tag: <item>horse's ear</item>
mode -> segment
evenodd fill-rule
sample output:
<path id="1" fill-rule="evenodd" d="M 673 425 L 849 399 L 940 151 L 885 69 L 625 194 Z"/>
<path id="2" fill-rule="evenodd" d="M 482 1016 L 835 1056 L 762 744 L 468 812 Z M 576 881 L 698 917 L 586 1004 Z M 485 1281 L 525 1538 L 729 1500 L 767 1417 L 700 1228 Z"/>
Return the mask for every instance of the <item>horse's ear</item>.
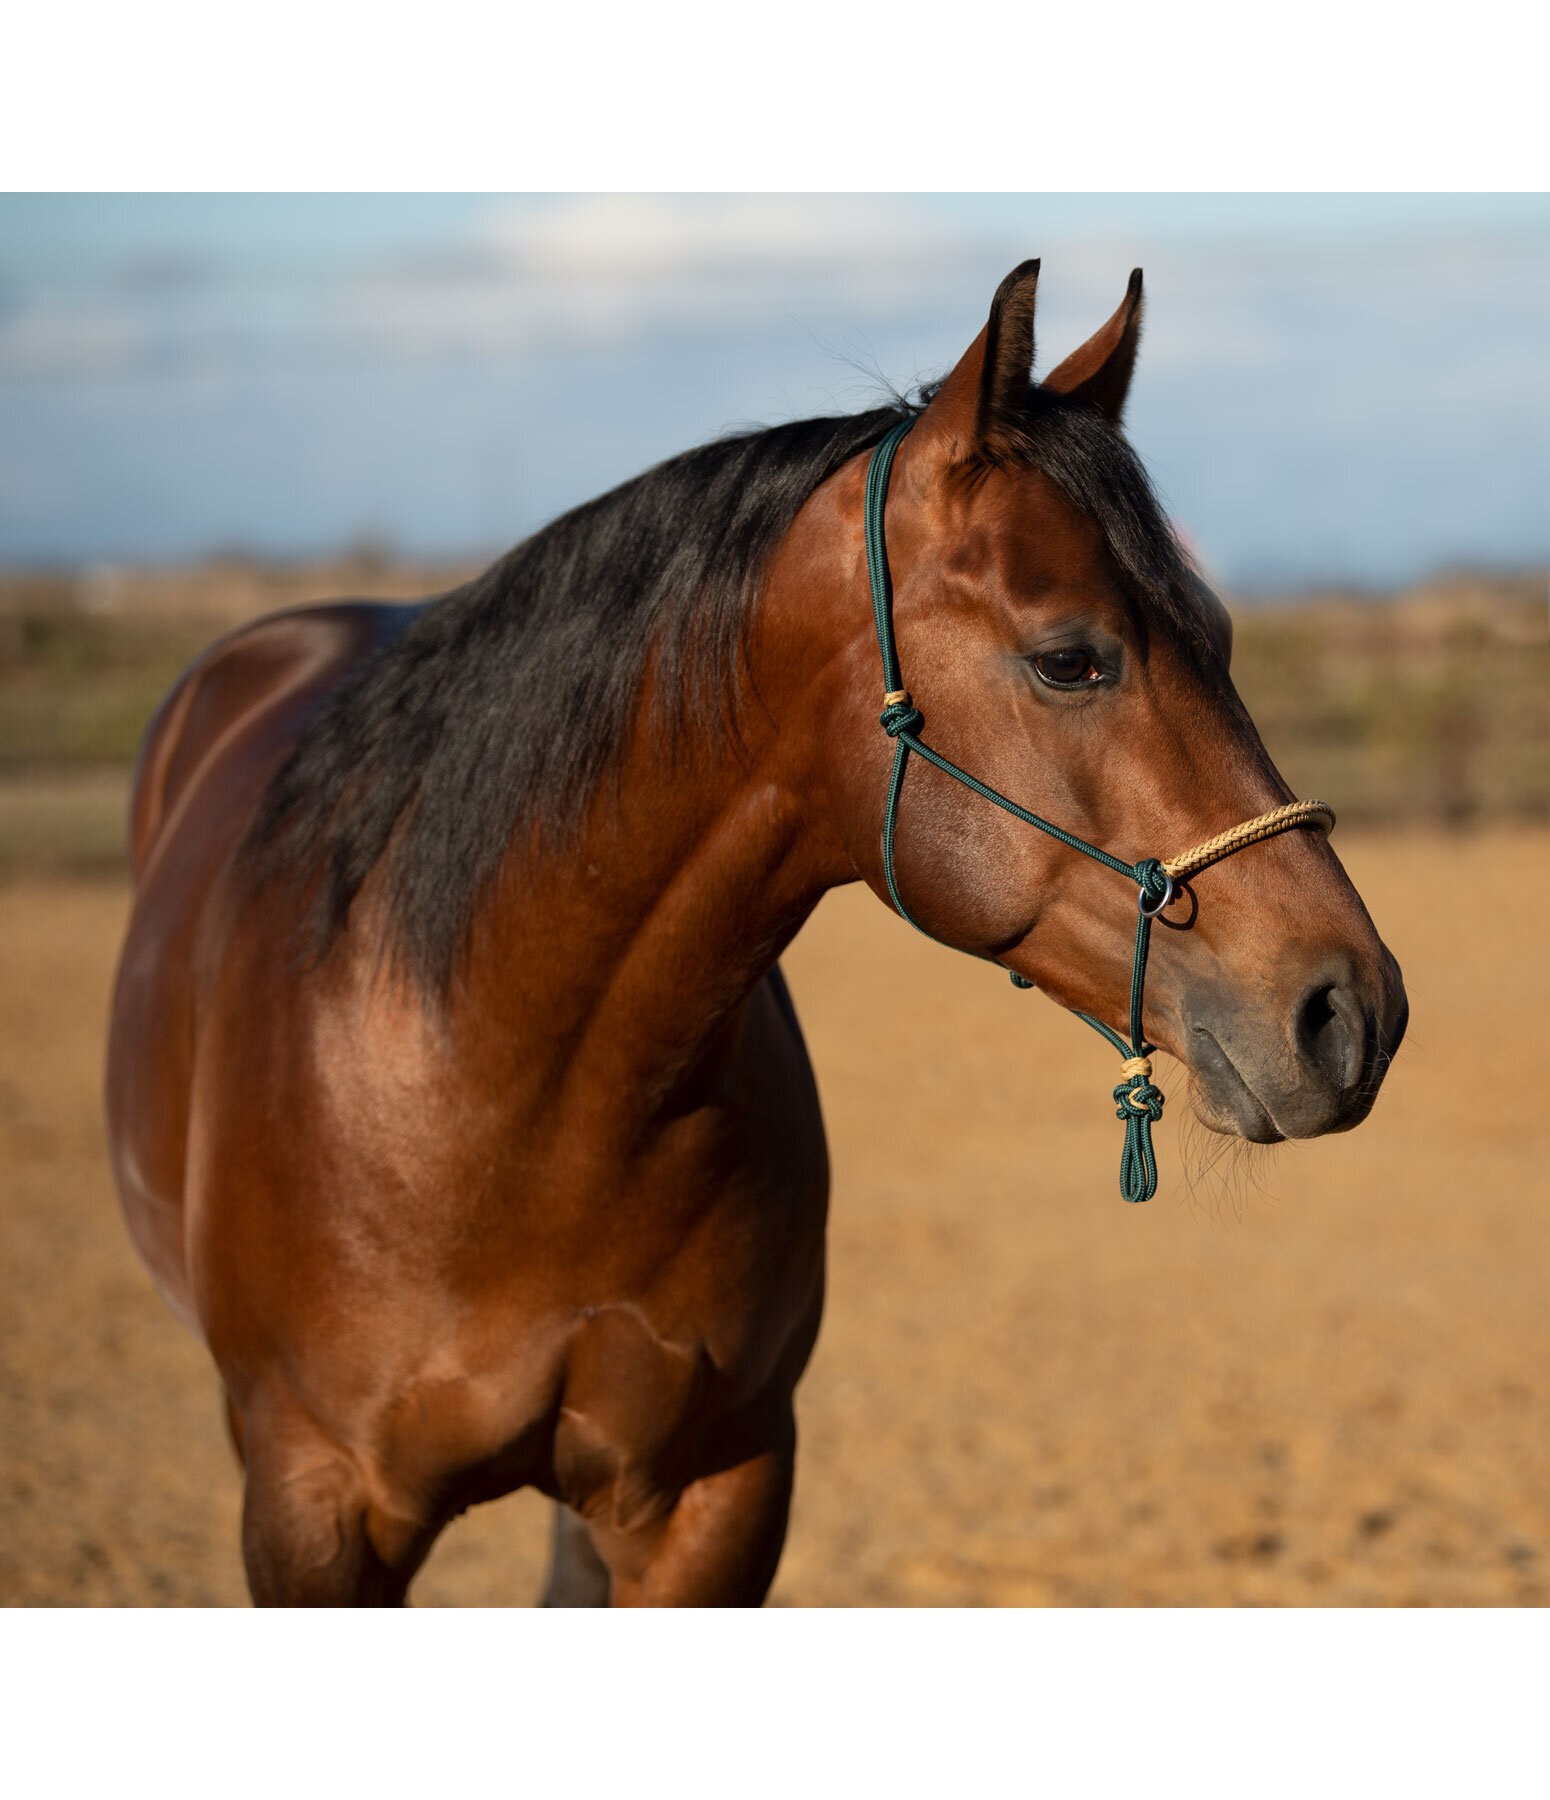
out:
<path id="1" fill-rule="evenodd" d="M 1133 373 L 1139 343 L 1143 305 L 1141 268 L 1131 272 L 1125 299 L 1105 325 L 1047 376 L 1042 385 L 1075 401 L 1091 405 L 1117 426 L 1120 421 Z"/>
<path id="2" fill-rule="evenodd" d="M 963 461 L 982 451 L 994 454 L 1001 423 L 1012 418 L 1030 385 L 1034 346 L 1033 328 L 1039 259 L 1023 262 L 1006 277 L 996 291 L 987 324 L 944 381 L 922 416 L 923 435 L 935 440 L 950 461 Z"/>

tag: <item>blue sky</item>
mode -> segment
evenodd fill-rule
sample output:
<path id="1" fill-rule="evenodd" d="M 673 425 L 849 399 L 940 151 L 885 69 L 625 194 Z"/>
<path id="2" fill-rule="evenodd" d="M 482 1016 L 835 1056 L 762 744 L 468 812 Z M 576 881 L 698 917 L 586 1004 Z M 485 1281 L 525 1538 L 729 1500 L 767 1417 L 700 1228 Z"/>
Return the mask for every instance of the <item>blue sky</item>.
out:
<path id="1" fill-rule="evenodd" d="M 1520 566 L 1550 562 L 1550 336 L 1550 199 L 1511 195 L 215 196 L 0 195 L 0 559 L 14 562 L 193 557 L 222 547 L 298 556 L 369 538 L 434 555 L 495 552 L 559 511 L 663 456 L 732 427 L 866 405 L 881 377 L 901 386 L 946 367 L 975 335 L 1000 275 L 1027 254 L 1042 255 L 1038 364 L 1047 369 L 1113 310 L 1134 263 L 1147 268 L 1148 326 L 1128 423 L 1166 501 L 1220 581 L 1242 590 L 1338 580 L 1399 583 L 1450 563 Z"/>

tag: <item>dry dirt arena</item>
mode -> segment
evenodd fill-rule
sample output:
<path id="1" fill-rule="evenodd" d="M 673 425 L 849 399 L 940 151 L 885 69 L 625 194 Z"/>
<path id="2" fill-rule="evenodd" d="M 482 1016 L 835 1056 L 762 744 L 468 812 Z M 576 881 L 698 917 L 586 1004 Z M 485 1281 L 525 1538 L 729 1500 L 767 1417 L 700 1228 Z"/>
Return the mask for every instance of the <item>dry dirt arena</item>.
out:
<path id="1" fill-rule="evenodd" d="M 1185 1181 L 1181 1081 L 1158 1136 L 1163 1190 L 1148 1208 L 1125 1207 L 1115 1189 L 1120 1133 L 1108 1098 L 1114 1058 L 1093 1035 L 1042 1000 L 916 937 L 859 888 L 832 895 L 785 960 L 819 1075 L 834 1152 L 831 1290 L 825 1330 L 801 1391 L 799 1487 L 775 1605 L 1540 1605 L 1550 1594 L 1550 1108 L 1543 1094 L 1550 834 L 1336 838 L 1408 980 L 1412 1031 L 1371 1120 L 1353 1135 L 1277 1151 L 1238 1173 Z M 104 1161 L 97 1099 L 102 1021 L 127 895 L 119 885 L 36 881 L 0 890 L 0 1484 L 0 1598 L 12 1604 L 245 1604 L 238 1545 L 239 1485 L 205 1354 L 164 1310 L 127 1246 Z M 530 1493 L 478 1510 L 449 1529 L 413 1590 L 420 1605 L 528 1605 L 541 1587 L 548 1508 Z M 935 1049 L 930 1066 L 909 1059 L 906 1043 Z"/>

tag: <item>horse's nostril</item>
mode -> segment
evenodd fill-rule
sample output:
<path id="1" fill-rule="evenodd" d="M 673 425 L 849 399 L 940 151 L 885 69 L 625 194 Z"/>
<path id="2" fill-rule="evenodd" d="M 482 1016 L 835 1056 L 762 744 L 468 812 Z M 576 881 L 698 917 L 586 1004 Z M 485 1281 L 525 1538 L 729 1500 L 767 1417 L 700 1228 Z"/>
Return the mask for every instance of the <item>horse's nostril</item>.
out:
<path id="1" fill-rule="evenodd" d="M 1302 1001 L 1296 1020 L 1296 1039 L 1301 1052 L 1340 1090 L 1353 1088 L 1360 1079 L 1363 1059 L 1364 1028 L 1360 1007 L 1351 991 L 1329 984 L 1312 989 Z"/>

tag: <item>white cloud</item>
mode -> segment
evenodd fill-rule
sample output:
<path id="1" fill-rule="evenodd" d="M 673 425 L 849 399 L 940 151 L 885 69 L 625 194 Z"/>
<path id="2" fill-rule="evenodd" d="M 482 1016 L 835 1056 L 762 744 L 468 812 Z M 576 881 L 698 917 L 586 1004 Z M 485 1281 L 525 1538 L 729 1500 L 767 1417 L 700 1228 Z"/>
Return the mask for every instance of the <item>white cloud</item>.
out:
<path id="1" fill-rule="evenodd" d="M 974 242 L 940 211 L 900 196 L 791 195 L 579 195 L 537 206 L 530 204 L 500 209 L 485 222 L 483 239 L 523 275 L 551 280 L 679 280 L 692 276 L 841 277 L 879 270 L 915 273 L 946 256 L 959 260 Z"/>

